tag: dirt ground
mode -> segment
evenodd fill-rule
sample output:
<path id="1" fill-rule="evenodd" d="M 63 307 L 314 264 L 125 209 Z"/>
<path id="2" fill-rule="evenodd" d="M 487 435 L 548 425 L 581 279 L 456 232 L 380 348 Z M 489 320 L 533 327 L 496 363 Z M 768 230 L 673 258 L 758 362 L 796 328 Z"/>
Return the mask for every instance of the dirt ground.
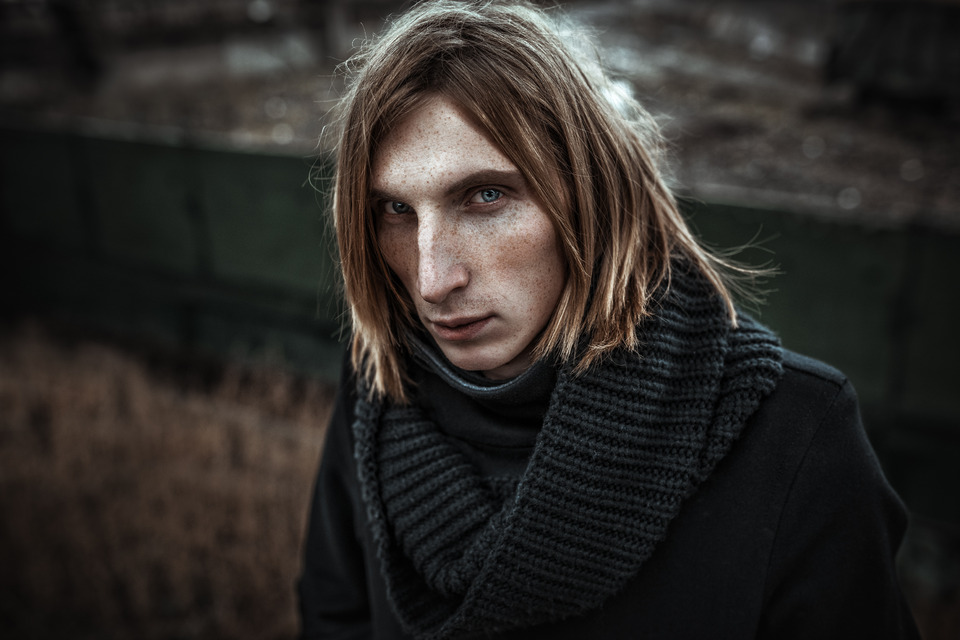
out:
<path id="1" fill-rule="evenodd" d="M 55 336 L 29 323 L 0 329 L 0 567 L 0 628 L 6 638 L 30 639 L 53 638 L 293 638 L 297 629 L 294 592 L 311 486 L 332 401 L 332 390 L 323 384 L 294 377 L 267 364 L 243 369 L 124 349 L 85 338 Z"/>
<path id="2" fill-rule="evenodd" d="M 323 383 L 290 375 L 268 363 L 241 368 L 74 335 L 29 321 L 0 327 L 0 567 L 0 627 L 7 638 L 38 640 L 66 637 L 81 640 L 291 639 L 298 630 L 295 590 L 310 493 L 334 390 Z M 957 567 L 942 566 L 944 545 L 957 543 L 941 529 L 915 522 L 899 559 L 903 585 L 927 640 L 952 640 L 960 629 L 960 585 L 956 585 Z"/>

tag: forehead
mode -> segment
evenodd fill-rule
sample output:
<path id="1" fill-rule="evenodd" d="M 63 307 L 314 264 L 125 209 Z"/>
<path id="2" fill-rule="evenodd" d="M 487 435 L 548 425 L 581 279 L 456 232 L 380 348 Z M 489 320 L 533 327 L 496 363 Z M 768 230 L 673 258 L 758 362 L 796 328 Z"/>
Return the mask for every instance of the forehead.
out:
<path id="1" fill-rule="evenodd" d="M 383 139 L 373 156 L 372 188 L 376 191 L 392 191 L 411 187 L 437 186 L 449 181 L 454 181 L 472 173 L 484 171 L 515 171 L 516 167 L 463 110 L 450 100 L 442 97 L 432 97 L 398 122 Z"/>

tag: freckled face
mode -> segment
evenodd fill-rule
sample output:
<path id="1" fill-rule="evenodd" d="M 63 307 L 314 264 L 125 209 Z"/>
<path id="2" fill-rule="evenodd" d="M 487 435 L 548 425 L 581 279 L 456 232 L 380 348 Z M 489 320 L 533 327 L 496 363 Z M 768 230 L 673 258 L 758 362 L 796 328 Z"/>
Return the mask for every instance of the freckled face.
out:
<path id="1" fill-rule="evenodd" d="M 373 159 L 373 204 L 377 220 L 379 246 L 387 262 L 409 293 L 422 323 L 451 362 L 462 369 L 479 371 L 493 380 L 516 376 L 530 366 L 533 343 L 550 319 L 566 281 L 564 261 L 550 217 L 533 197 L 521 173 L 451 101 L 437 96 L 406 117 L 387 136 Z"/>

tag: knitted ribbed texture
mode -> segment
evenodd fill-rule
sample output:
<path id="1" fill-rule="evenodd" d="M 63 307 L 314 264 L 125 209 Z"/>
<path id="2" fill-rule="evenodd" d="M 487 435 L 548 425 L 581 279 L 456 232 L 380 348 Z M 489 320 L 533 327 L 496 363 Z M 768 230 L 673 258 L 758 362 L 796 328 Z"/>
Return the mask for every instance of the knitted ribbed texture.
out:
<path id="1" fill-rule="evenodd" d="M 367 401 L 361 388 L 354 427 L 359 480 L 389 597 L 405 631 L 419 638 L 459 638 L 533 625 L 589 611 L 620 590 L 648 558 L 682 505 L 728 451 L 752 413 L 780 379 L 782 354 L 776 336 L 744 315 L 737 331 L 731 330 L 722 303 L 706 281 L 677 269 L 669 292 L 659 309 L 638 328 L 642 343 L 640 354 L 619 353 L 577 377 L 563 366 L 530 463 L 511 500 L 499 499 L 464 457 L 416 407 L 385 407 Z"/>

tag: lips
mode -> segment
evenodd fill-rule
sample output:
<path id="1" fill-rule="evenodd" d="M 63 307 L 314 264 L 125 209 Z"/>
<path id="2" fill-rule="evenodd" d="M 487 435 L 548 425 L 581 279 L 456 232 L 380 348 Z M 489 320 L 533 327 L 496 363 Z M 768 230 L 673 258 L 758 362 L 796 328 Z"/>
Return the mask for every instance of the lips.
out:
<path id="1" fill-rule="evenodd" d="M 494 316 L 485 316 L 483 317 L 466 317 L 452 318 L 430 321 L 438 338 L 445 340 L 456 342 L 470 340 L 476 337 L 486 326 Z"/>

